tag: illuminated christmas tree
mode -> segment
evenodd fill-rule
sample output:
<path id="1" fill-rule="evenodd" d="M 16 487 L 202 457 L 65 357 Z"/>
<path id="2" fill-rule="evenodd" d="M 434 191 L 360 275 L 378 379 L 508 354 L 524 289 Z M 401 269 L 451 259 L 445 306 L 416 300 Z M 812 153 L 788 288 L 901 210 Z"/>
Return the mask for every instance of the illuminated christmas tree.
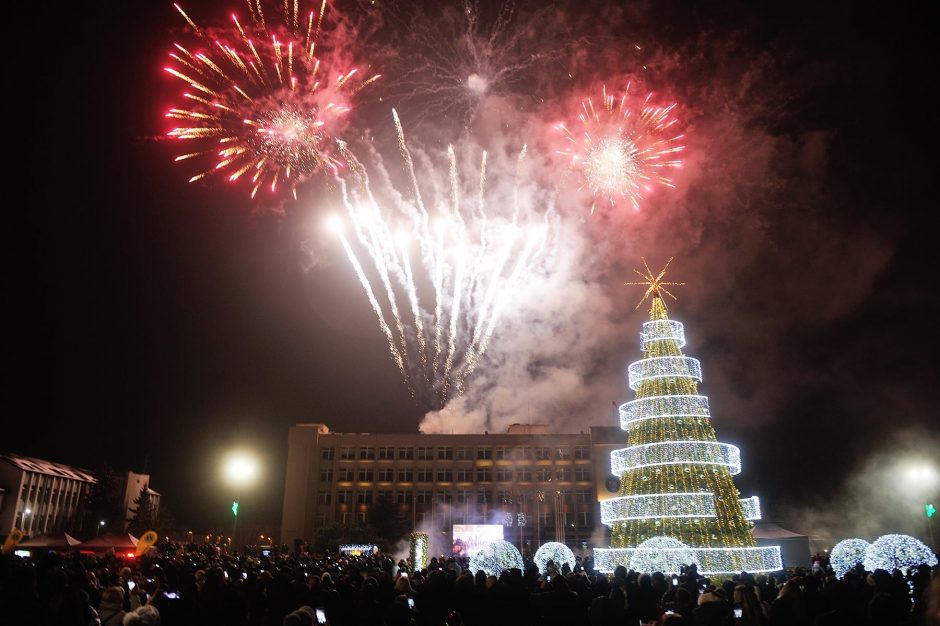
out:
<path id="1" fill-rule="evenodd" d="M 642 278 L 647 290 L 640 302 L 651 301 L 649 321 L 643 324 L 640 340 L 644 358 L 628 366 L 628 386 L 636 392 L 636 399 L 619 407 L 621 428 L 627 432 L 627 447 L 611 452 L 611 470 L 620 480 L 618 496 L 601 502 L 601 520 L 612 529 L 611 548 L 595 549 L 595 563 L 598 570 L 611 571 L 619 564 L 640 571 L 655 569 L 678 570 L 679 566 L 695 563 L 703 574 L 772 571 L 782 569 L 779 547 L 756 547 L 750 520 L 761 518 L 758 498 L 741 499 L 731 477 L 740 472 L 740 451 L 734 446 L 718 442 L 711 423 L 707 397 L 698 394 L 697 384 L 703 380 L 699 361 L 681 353 L 685 344 L 684 325 L 669 318 L 663 295 L 675 298 L 666 287 L 683 284 L 663 281 L 668 264 L 655 276 L 644 263 L 647 274 L 637 272 Z"/>

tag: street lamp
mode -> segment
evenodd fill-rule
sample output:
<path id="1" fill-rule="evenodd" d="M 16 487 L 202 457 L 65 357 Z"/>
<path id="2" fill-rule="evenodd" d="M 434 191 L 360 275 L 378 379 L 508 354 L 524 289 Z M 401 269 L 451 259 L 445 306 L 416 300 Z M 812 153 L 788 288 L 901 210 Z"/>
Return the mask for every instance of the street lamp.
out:
<path id="1" fill-rule="evenodd" d="M 907 465 L 905 472 L 909 487 L 908 491 L 913 492 L 918 499 L 918 509 L 924 512 L 928 535 L 932 546 L 935 548 L 935 543 L 933 533 L 932 519 L 936 513 L 935 505 L 924 500 L 929 496 L 932 490 L 938 483 L 938 471 L 930 462 L 918 460 Z"/>
<path id="2" fill-rule="evenodd" d="M 252 483 L 258 475 L 258 464 L 254 457 L 241 452 L 234 452 L 225 460 L 224 473 L 227 480 L 236 490 L 236 495 L 231 507 L 233 519 L 232 546 L 237 545 L 236 538 L 237 525 L 240 503 L 240 489 Z"/>
<path id="3" fill-rule="evenodd" d="M 101 530 L 105 525 L 106 524 L 105 520 L 100 520 L 97 526 L 96 533 L 96 537 L 100 535 Z"/>

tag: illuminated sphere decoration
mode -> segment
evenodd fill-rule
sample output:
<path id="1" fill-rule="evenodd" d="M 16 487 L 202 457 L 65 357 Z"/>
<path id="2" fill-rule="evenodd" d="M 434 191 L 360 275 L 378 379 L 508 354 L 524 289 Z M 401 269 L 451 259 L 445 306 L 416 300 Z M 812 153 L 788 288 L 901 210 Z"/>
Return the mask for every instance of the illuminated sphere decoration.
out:
<path id="1" fill-rule="evenodd" d="M 659 536 L 651 538 L 639 544 L 631 556 L 630 569 L 643 573 L 661 572 L 665 574 L 678 574 L 683 566 L 695 563 L 694 555 L 690 547 L 675 538 Z"/>
<path id="2" fill-rule="evenodd" d="M 890 572 L 896 569 L 906 574 L 908 570 L 923 564 L 934 566 L 939 562 L 929 547 L 914 537 L 898 534 L 889 534 L 880 537 L 867 547 L 864 560 L 864 568 L 869 571 L 880 569 Z"/>
<path id="3" fill-rule="evenodd" d="M 560 572 L 563 564 L 567 563 L 572 570 L 574 568 L 576 561 L 574 554 L 565 544 L 558 542 L 547 542 L 538 548 L 533 559 L 541 574 L 545 574 L 548 562 L 552 561 Z"/>
<path id="4" fill-rule="evenodd" d="M 523 569 L 524 565 L 521 554 L 511 543 L 504 540 L 500 540 L 485 545 L 471 559 L 469 567 L 474 574 L 481 570 L 489 576 L 498 576 L 504 571 L 514 568 Z"/>
<path id="5" fill-rule="evenodd" d="M 841 578 L 858 564 L 864 562 L 866 551 L 871 544 L 865 540 L 857 538 L 850 538 L 839 542 L 832 550 L 830 554 L 830 564 L 837 578 Z"/>

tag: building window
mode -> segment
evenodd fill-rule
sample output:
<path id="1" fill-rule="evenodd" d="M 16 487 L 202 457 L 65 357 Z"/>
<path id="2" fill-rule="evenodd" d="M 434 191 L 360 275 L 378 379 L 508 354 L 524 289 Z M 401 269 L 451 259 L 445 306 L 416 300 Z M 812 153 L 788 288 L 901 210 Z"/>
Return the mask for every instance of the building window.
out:
<path id="1" fill-rule="evenodd" d="M 569 468 L 557 468 L 556 471 L 556 476 L 557 480 L 562 481 L 571 481 L 572 477 L 572 470 Z"/>
<path id="2" fill-rule="evenodd" d="M 590 458 L 589 450 L 589 446 L 576 446 L 574 452 L 574 458 L 577 460 L 585 460 Z"/>
<path id="3" fill-rule="evenodd" d="M 321 458 L 324 460 L 334 460 L 334 448 L 330 447 L 326 448 L 321 448 Z"/>
<path id="4" fill-rule="evenodd" d="M 398 470 L 398 482 L 413 482 L 414 475 L 412 470 L 408 469 L 409 470 Z"/>
<path id="5" fill-rule="evenodd" d="M 391 482 L 393 479 L 393 470 L 390 468 L 382 468 L 384 469 L 379 469 L 377 473 L 379 482 Z"/>
<path id="6" fill-rule="evenodd" d="M 590 527 L 591 519 L 591 513 L 586 511 L 582 511 L 577 514 L 577 518 L 578 528 L 584 529 Z"/>
<path id="7" fill-rule="evenodd" d="M 495 460 L 503 460 L 511 458 L 511 448 L 505 447 L 497 447 L 495 450 Z"/>
<path id="8" fill-rule="evenodd" d="M 533 453 L 532 448 L 526 447 L 515 448 L 515 458 L 522 460 L 531 460 L 533 457 Z"/>
<path id="9" fill-rule="evenodd" d="M 556 449 L 556 459 L 560 459 L 567 460 L 571 459 L 571 451 L 570 447 L 560 447 Z"/>
<path id="10" fill-rule="evenodd" d="M 352 504 L 352 491 L 342 490 L 337 492 L 337 504 Z"/>
<path id="11" fill-rule="evenodd" d="M 483 460 L 489 460 L 493 458 L 493 453 L 492 448 L 488 447 L 481 447 L 477 449 L 477 454 L 475 458 Z"/>
<path id="12" fill-rule="evenodd" d="M 340 513 L 340 519 L 342 524 L 348 524 L 351 522 L 352 516 L 351 512 L 347 511 L 344 511 Z"/>
<path id="13" fill-rule="evenodd" d="M 478 469 L 476 472 L 476 478 L 477 482 L 492 482 L 493 477 L 492 470 L 488 469 Z"/>
<path id="14" fill-rule="evenodd" d="M 531 468 L 524 467 L 516 470 L 516 478 L 517 482 L 530 482 L 532 479 L 532 472 Z"/>
<path id="15" fill-rule="evenodd" d="M 500 504 L 511 504 L 513 500 L 512 496 L 512 492 L 508 491 L 501 490 L 496 492 L 496 502 Z"/>
<path id="16" fill-rule="evenodd" d="M 471 453 L 471 449 L 467 447 L 456 447 L 456 460 L 472 460 Z"/>
<path id="17" fill-rule="evenodd" d="M 583 482 L 591 480 L 591 473 L 589 469 L 580 467 L 575 469 L 575 480 Z"/>
<path id="18" fill-rule="evenodd" d="M 564 523 L 567 528 L 575 528 L 575 516 L 573 512 L 563 513 L 564 519 Z"/>
<path id="19" fill-rule="evenodd" d="M 327 505 L 331 504 L 331 495 L 329 491 L 320 491 L 318 494 L 318 504 L 322 504 Z"/>
<path id="20" fill-rule="evenodd" d="M 345 467 L 338 470 L 339 481 L 343 481 L 348 482 L 354 480 L 354 470 L 351 468 L 345 468 Z"/>
<path id="21" fill-rule="evenodd" d="M 360 468 L 358 472 L 358 482 L 372 482 L 374 479 L 374 473 L 372 469 L 364 469 Z"/>
<path id="22" fill-rule="evenodd" d="M 322 527 L 326 525 L 326 513 L 316 513 L 315 523 L 317 528 Z"/>
<path id="23" fill-rule="evenodd" d="M 365 524 L 367 520 L 367 512 L 363 511 L 361 511 L 357 513 L 357 518 L 360 523 Z"/>
<path id="24" fill-rule="evenodd" d="M 501 482 L 512 482 L 512 471 L 508 469 L 496 469 L 496 481 Z"/>
<path id="25" fill-rule="evenodd" d="M 392 491 L 386 491 L 375 491 L 375 501 L 377 502 L 381 501 L 390 502 L 394 502 L 394 497 Z"/>
<path id="26" fill-rule="evenodd" d="M 583 505 L 587 505 L 592 504 L 592 495 L 591 491 L 585 490 L 578 490 L 576 493 L 576 499 L 577 503 Z"/>
<path id="27" fill-rule="evenodd" d="M 413 497 L 413 493 L 409 491 L 399 491 L 397 495 L 397 500 L 398 504 L 411 504 Z"/>
<path id="28" fill-rule="evenodd" d="M 539 523 L 542 529 L 550 529 L 554 528 L 554 517 L 552 513 L 543 511 L 539 513 Z"/>
<path id="29" fill-rule="evenodd" d="M 417 447 L 417 460 L 433 460 L 433 447 Z"/>
<path id="30" fill-rule="evenodd" d="M 383 460 L 394 460 L 394 447 L 388 446 L 378 447 L 378 459 Z"/>
<path id="31" fill-rule="evenodd" d="M 453 482 L 453 474 L 452 470 L 438 470 L 437 475 L 437 482 Z"/>
<path id="32" fill-rule="evenodd" d="M 365 490 L 357 492 L 357 504 L 370 504 L 372 501 L 372 492 L 369 490 Z"/>
<path id="33" fill-rule="evenodd" d="M 403 460 L 410 460 L 414 459 L 414 447 L 399 447 L 398 450 L 398 459 Z"/>
<path id="34" fill-rule="evenodd" d="M 477 494 L 477 504 L 483 505 L 486 504 L 492 504 L 493 500 L 493 493 L 488 491 L 478 491 Z"/>
<path id="35" fill-rule="evenodd" d="M 417 491 L 417 504 L 432 504 L 432 492 L 428 491 Z"/>
<path id="36" fill-rule="evenodd" d="M 539 482 L 550 482 L 552 478 L 552 470 L 548 468 L 538 468 L 535 473 L 535 480 Z"/>
<path id="37" fill-rule="evenodd" d="M 433 470 L 430 468 L 419 468 L 417 471 L 417 482 L 433 482 Z"/>
<path id="38" fill-rule="evenodd" d="M 457 477 L 457 482 L 472 482 L 472 469 L 458 469 L 456 473 Z"/>
<path id="39" fill-rule="evenodd" d="M 551 459 L 551 449 L 547 447 L 537 447 L 535 450 L 535 456 L 536 460 L 547 460 Z"/>
<path id="40" fill-rule="evenodd" d="M 453 495 L 448 492 L 438 492 L 436 495 L 436 502 L 439 504 L 451 504 L 453 501 Z"/>
<path id="41" fill-rule="evenodd" d="M 359 460 L 375 460 L 375 448 L 371 447 L 359 447 Z"/>
<path id="42" fill-rule="evenodd" d="M 353 447 L 349 446 L 344 446 L 340 448 L 340 460 L 354 460 L 354 451 Z"/>
<path id="43" fill-rule="evenodd" d="M 333 469 L 325 469 L 320 471 L 320 482 L 327 483 L 332 482 L 333 478 Z"/>
<path id="44" fill-rule="evenodd" d="M 453 447 L 438 447 L 437 452 L 437 460 L 453 460 Z"/>
<path id="45" fill-rule="evenodd" d="M 471 500 L 471 492 L 463 490 L 461 491 L 457 491 L 456 496 L 456 500 L 458 504 L 468 504 Z"/>

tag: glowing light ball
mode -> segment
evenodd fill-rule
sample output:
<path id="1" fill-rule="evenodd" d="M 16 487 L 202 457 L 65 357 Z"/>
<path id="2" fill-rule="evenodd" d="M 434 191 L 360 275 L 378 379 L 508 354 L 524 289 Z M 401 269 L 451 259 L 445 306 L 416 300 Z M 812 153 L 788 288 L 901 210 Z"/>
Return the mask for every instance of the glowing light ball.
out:
<path id="1" fill-rule="evenodd" d="M 676 574 L 680 572 L 682 567 L 696 562 L 692 549 L 680 541 L 671 537 L 660 536 L 651 538 L 639 544 L 632 554 L 630 562 L 630 568 L 638 572 L 646 573 L 661 572 L 665 574 Z"/>
<path id="2" fill-rule="evenodd" d="M 832 550 L 830 554 L 830 563 L 837 578 L 841 578 L 858 564 L 864 562 L 866 551 L 871 544 L 867 541 L 857 538 L 850 538 L 839 542 Z"/>
<path id="3" fill-rule="evenodd" d="M 524 565 L 520 552 L 509 542 L 501 540 L 487 544 L 471 558 L 469 568 L 475 574 L 481 570 L 492 576 L 498 576 L 504 571 L 514 568 L 523 569 Z"/>
<path id="4" fill-rule="evenodd" d="M 538 568 L 541 574 L 545 574 L 548 562 L 552 561 L 560 571 L 564 563 L 568 564 L 570 568 L 574 568 L 576 562 L 574 554 L 565 544 L 558 542 L 548 542 L 539 547 L 534 556 L 534 561 Z"/>
<path id="5" fill-rule="evenodd" d="M 864 568 L 869 571 L 880 569 L 890 572 L 897 569 L 906 574 L 909 569 L 924 564 L 931 566 L 937 565 L 938 560 L 928 546 L 911 536 L 898 534 L 889 534 L 877 538 L 865 551 Z"/>

